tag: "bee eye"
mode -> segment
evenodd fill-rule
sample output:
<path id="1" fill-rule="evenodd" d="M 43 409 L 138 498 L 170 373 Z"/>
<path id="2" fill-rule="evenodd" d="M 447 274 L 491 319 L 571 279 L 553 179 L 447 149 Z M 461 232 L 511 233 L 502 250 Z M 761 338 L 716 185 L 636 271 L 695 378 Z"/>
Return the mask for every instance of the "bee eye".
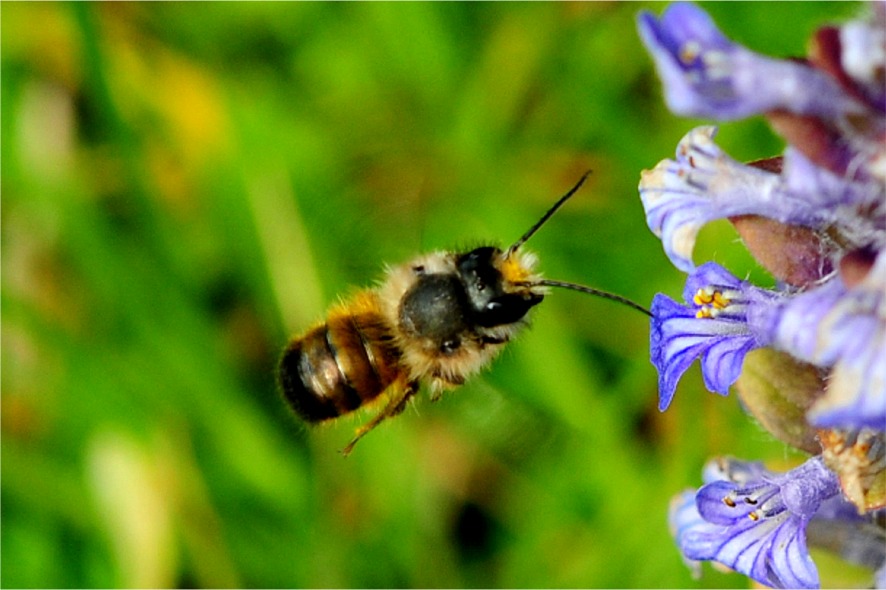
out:
<path id="1" fill-rule="evenodd" d="M 540 295 L 533 295 L 527 299 L 524 295 L 512 294 L 505 294 L 489 301 L 483 306 L 482 311 L 475 317 L 475 321 L 481 326 L 490 327 L 515 323 L 523 318 L 531 308 L 540 302 L 544 298 Z"/>
<path id="2" fill-rule="evenodd" d="M 440 348 L 441 352 L 445 354 L 451 354 L 457 350 L 460 346 L 461 342 L 458 338 L 453 338 L 443 342 Z"/>
<path id="3" fill-rule="evenodd" d="M 478 292 L 482 292 L 486 289 L 486 285 L 483 281 L 479 280 L 478 279 L 475 283 L 475 287 Z"/>

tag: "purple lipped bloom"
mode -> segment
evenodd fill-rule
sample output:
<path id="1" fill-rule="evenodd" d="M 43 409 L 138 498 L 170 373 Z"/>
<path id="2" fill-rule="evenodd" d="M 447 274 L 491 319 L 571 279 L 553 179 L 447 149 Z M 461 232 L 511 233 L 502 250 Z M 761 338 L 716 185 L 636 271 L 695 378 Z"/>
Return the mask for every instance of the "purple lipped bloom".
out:
<path id="1" fill-rule="evenodd" d="M 867 183 L 849 181 L 814 165 L 800 152 L 790 148 L 785 152 L 783 173 L 778 174 L 736 161 L 723 152 L 713 141 L 717 127 L 703 126 L 692 130 L 679 142 L 675 160 L 664 160 L 653 168 L 642 172 L 639 190 L 649 227 L 662 241 L 667 256 L 678 269 L 688 273 L 693 267 L 692 252 L 698 232 L 709 221 L 743 215 L 758 215 L 786 224 L 821 230 L 830 227 L 838 227 L 857 244 L 863 245 L 876 238 L 879 218 L 858 217 L 854 212 L 859 208 L 876 207 L 883 196 L 881 187 Z"/>
<path id="2" fill-rule="evenodd" d="M 729 388 L 739 376 L 745 355 L 751 350 L 769 344 L 779 298 L 777 294 L 754 286 L 735 277 L 716 263 L 710 262 L 699 267 L 688 276 L 683 295 L 686 305 L 682 305 L 661 294 L 657 294 L 652 302 L 651 339 L 651 359 L 659 374 L 659 408 L 662 412 L 669 406 L 681 376 L 696 359 L 701 357 L 703 375 L 706 386 L 710 391 L 727 396 Z"/>
<path id="3" fill-rule="evenodd" d="M 685 116 L 734 119 L 777 109 L 799 114 L 835 119 L 860 110 L 863 106 L 845 93 L 833 78 L 802 62 L 772 59 L 752 52 L 725 37 L 705 12 L 690 3 L 674 3 L 659 18 L 648 12 L 641 13 L 638 22 L 640 36 L 655 61 L 660 76 L 664 83 L 668 106 L 674 112 Z"/>
<path id="4" fill-rule="evenodd" d="M 821 427 L 870 427 L 886 431 L 886 251 L 880 252 L 864 279 L 848 289 L 839 275 L 817 288 L 795 296 L 785 304 L 773 333 L 773 346 L 788 352 L 798 359 L 823 367 L 834 367 L 824 395 L 812 407 L 809 416 L 811 423 Z"/>
<path id="5" fill-rule="evenodd" d="M 659 410 L 666 410 L 674 395 L 679 379 L 696 359 L 700 357 L 705 385 L 712 392 L 727 396 L 730 386 L 739 378 L 744 358 L 751 350 L 767 346 L 789 353 L 795 358 L 833 371 L 828 387 L 809 413 L 811 422 L 820 427 L 870 427 L 883 430 L 886 423 L 886 257 L 882 252 L 863 281 L 851 288 L 845 286 L 839 275 L 833 276 L 817 288 L 798 293 L 781 292 L 762 289 L 740 280 L 716 263 L 704 263 L 688 275 L 683 294 L 685 306 L 660 293 L 653 298 L 650 337 L 650 357 L 659 374 Z"/>
<path id="6" fill-rule="evenodd" d="M 737 162 L 724 153 L 713 141 L 717 128 L 710 125 L 691 130 L 678 144 L 676 160 L 664 160 L 651 170 L 643 171 L 639 188 L 649 227 L 662 241 L 667 256 L 678 269 L 688 273 L 693 268 L 692 253 L 698 231 L 709 221 L 740 215 L 760 215 L 783 223 L 818 228 L 824 227 L 837 221 L 832 207 L 844 201 L 851 203 L 856 199 L 854 192 L 834 189 L 820 192 L 818 185 L 810 186 L 809 175 L 784 176 Z M 842 190 L 845 184 L 822 172 L 822 183 L 838 184 Z M 805 162 L 800 154 L 792 154 L 797 166 L 803 167 Z"/>
<path id="7" fill-rule="evenodd" d="M 705 469 L 707 484 L 696 493 L 685 492 L 676 497 L 671 507 L 670 518 L 671 528 L 684 558 L 697 572 L 697 561 L 712 560 L 727 566 L 761 583 L 778 588 L 818 588 L 819 582 L 816 566 L 809 556 L 806 544 L 806 527 L 824 505 L 829 506 L 822 516 L 839 514 L 831 503 L 847 504 L 840 496 L 838 477 L 824 466 L 819 456 L 784 474 L 777 474 L 765 470 L 761 464 L 730 460 L 719 460 Z"/>

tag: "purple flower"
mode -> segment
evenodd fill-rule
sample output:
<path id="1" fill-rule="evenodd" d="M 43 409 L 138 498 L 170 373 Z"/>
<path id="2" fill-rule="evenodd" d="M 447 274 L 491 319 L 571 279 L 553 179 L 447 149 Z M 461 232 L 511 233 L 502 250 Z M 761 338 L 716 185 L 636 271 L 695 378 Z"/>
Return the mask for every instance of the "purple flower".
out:
<path id="1" fill-rule="evenodd" d="M 881 189 L 872 185 L 848 181 L 813 165 L 798 151 L 789 149 L 785 154 L 783 174 L 778 174 L 740 163 L 726 155 L 713 141 L 716 127 L 704 126 L 691 131 L 679 142 L 675 160 L 663 160 L 654 169 L 642 172 L 639 189 L 649 228 L 661 239 L 667 256 L 678 269 L 688 272 L 693 268 L 692 253 L 698 231 L 709 221 L 742 215 L 758 215 L 786 224 L 822 229 L 831 226 L 842 226 L 860 242 L 867 242 L 876 231 L 871 223 L 854 215 L 855 208 L 875 205 L 881 195 Z"/>
<path id="2" fill-rule="evenodd" d="M 734 119 L 777 109 L 803 115 L 811 115 L 836 120 L 848 113 L 860 111 L 864 107 L 842 90 L 838 83 L 828 75 L 802 62 L 770 59 L 752 52 L 732 42 L 721 33 L 707 14 L 692 4 L 677 3 L 668 7 L 659 19 L 649 12 L 642 12 L 637 19 L 641 38 L 654 59 L 665 88 L 667 104 L 673 112 L 686 116 Z"/>
<path id="3" fill-rule="evenodd" d="M 865 279 L 850 288 L 846 287 L 840 277 L 836 276 L 818 288 L 795 296 L 785 305 L 773 334 L 775 346 L 802 360 L 824 367 L 834 367 L 833 372 L 824 396 L 816 402 L 810 413 L 811 421 L 818 426 L 853 428 L 868 426 L 882 430 L 886 429 L 886 323 L 886 253 L 880 252 Z"/>
<path id="4" fill-rule="evenodd" d="M 683 297 L 688 305 L 682 305 L 661 294 L 656 295 L 652 303 L 651 338 L 651 359 L 659 374 L 659 408 L 662 412 L 669 406 L 681 376 L 696 359 L 701 357 L 704 381 L 710 391 L 724 395 L 739 376 L 744 356 L 751 350 L 769 344 L 773 319 L 772 311 L 777 309 L 778 295 L 739 280 L 717 264 L 711 262 L 698 267 L 687 279 Z"/>
<path id="5" fill-rule="evenodd" d="M 748 463 L 732 460 L 721 460 L 705 470 L 706 478 L 721 477 L 707 483 L 695 494 L 684 492 L 672 503 L 670 517 L 671 527 L 684 558 L 690 562 L 712 560 L 723 564 L 766 585 L 782 588 L 816 588 L 819 584 L 817 569 L 808 554 L 806 543 L 806 527 L 825 502 L 842 502 L 837 476 L 825 467 L 817 456 L 793 470 L 781 475 L 767 471 L 758 463 Z M 828 514 L 837 512 L 829 507 Z"/>
<path id="6" fill-rule="evenodd" d="M 680 378 L 694 361 L 700 357 L 705 385 L 712 392 L 727 396 L 730 387 L 739 377 L 745 355 L 755 348 L 769 346 L 788 353 L 800 360 L 834 370 L 826 391 L 811 409 L 810 417 L 815 426 L 853 428 L 868 426 L 883 430 L 886 424 L 886 309 L 886 254 L 880 254 L 864 280 L 849 289 L 836 274 L 815 289 L 793 294 L 762 289 L 740 280 L 715 263 L 704 263 L 687 277 L 683 295 L 685 306 L 660 293 L 653 298 L 650 337 L 650 357 L 659 374 L 659 410 L 664 411 L 669 406 Z"/>

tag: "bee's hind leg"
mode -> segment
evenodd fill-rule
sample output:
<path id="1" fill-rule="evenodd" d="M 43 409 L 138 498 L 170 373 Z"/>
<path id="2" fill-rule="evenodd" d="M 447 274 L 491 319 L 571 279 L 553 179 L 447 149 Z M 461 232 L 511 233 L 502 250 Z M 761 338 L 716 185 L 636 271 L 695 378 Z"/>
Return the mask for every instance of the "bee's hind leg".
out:
<path id="1" fill-rule="evenodd" d="M 409 400 L 418 390 L 419 386 L 417 382 L 411 382 L 404 385 L 397 383 L 393 384 L 389 390 L 389 400 L 383 409 L 369 421 L 359 427 L 356 432 L 355 437 L 339 452 L 344 456 L 348 456 L 351 452 L 358 441 L 372 430 L 388 417 L 396 416 L 404 410 Z"/>

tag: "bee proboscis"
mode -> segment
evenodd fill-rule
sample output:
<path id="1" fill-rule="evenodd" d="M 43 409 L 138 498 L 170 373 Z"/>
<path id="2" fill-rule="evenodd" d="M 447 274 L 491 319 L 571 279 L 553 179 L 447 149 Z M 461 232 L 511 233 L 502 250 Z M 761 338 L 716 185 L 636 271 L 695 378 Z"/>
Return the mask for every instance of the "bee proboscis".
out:
<path id="1" fill-rule="evenodd" d="M 549 287 L 566 288 L 618 301 L 649 315 L 649 311 L 626 298 L 581 285 L 545 279 L 535 272 L 536 257 L 520 247 L 583 185 L 589 171 L 540 218 L 524 235 L 506 250 L 487 245 L 465 252 L 441 251 L 423 255 L 388 270 L 384 281 L 376 288 L 361 291 L 346 301 L 331 308 L 326 319 L 290 341 L 279 363 L 279 383 L 286 401 L 299 416 L 311 424 L 340 417 L 383 397 L 387 402 L 373 418 L 361 426 L 342 453 L 348 455 L 359 440 L 385 419 L 399 414 L 424 383 L 429 388 L 432 401 L 438 399 L 444 391 L 455 388 L 486 366 L 527 323 L 528 311 L 542 301 Z"/>

